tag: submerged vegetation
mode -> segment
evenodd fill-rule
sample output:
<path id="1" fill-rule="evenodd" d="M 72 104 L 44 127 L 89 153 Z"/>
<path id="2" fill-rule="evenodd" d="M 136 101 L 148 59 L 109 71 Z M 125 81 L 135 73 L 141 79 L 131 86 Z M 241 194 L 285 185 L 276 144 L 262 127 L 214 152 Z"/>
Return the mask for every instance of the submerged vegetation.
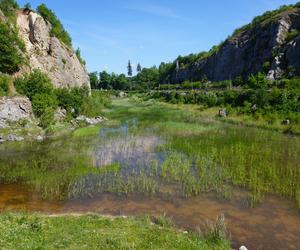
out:
<path id="1" fill-rule="evenodd" d="M 111 109 L 107 111 L 106 115 L 111 121 L 99 127 L 88 128 L 74 132 L 74 137 L 63 143 L 58 141 L 49 142 L 34 150 L 38 153 L 12 158 L 7 153 L 1 157 L 0 170 L 0 183 L 23 183 L 28 185 L 48 199 L 60 199 L 86 197 L 92 197 L 99 193 L 107 192 L 127 195 L 137 193 L 141 193 L 145 195 L 177 195 L 185 197 L 193 196 L 202 193 L 212 192 L 225 199 L 230 199 L 234 187 L 240 187 L 249 191 L 248 205 L 253 206 L 262 201 L 265 194 L 270 193 L 293 199 L 300 208 L 299 165 L 299 142 L 296 138 L 261 129 L 247 128 L 224 124 L 209 120 L 204 120 L 199 111 L 193 108 L 187 111 L 171 105 L 161 103 L 151 100 L 144 102 L 138 98 L 133 99 L 115 100 Z M 54 146 L 61 150 L 52 150 Z"/>

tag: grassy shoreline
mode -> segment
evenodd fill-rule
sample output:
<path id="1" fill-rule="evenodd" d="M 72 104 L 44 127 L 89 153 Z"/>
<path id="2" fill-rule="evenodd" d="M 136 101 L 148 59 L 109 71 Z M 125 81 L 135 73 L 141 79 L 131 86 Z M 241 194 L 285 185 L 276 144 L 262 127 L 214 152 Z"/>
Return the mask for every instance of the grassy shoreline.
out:
<path id="1" fill-rule="evenodd" d="M 107 217 L 96 215 L 72 215 L 50 216 L 35 214 L 18 214 L 6 213 L 0 215 L 0 246 L 4 249 L 201 249 L 205 250 L 212 249 L 230 249 L 230 242 L 222 237 L 217 227 L 208 233 L 202 236 L 198 234 L 190 232 L 184 232 L 174 228 L 165 217 L 161 217 L 153 219 L 148 216 L 136 217 Z"/>

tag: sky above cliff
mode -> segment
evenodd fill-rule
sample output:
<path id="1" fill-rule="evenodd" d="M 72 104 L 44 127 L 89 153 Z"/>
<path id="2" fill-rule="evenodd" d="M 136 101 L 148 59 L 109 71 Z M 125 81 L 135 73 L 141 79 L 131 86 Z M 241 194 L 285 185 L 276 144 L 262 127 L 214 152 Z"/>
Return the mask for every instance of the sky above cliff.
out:
<path id="1" fill-rule="evenodd" d="M 159 64 L 163 61 L 167 62 L 172 61 L 179 55 L 186 55 L 206 50 L 226 39 L 235 29 L 250 22 L 254 17 L 268 10 L 275 9 L 284 4 L 295 4 L 298 0 L 217 0 L 137 0 L 90 0 L 82 1 L 34 0 L 29 2 L 34 9 L 39 4 L 44 3 L 55 12 L 62 22 L 64 26 L 72 36 L 74 48 L 80 47 L 83 56 L 87 62 L 88 71 L 99 71 L 106 70 L 110 72 L 126 73 L 127 60 L 131 60 L 134 67 L 139 61 L 144 68 Z M 29 1 L 19 0 L 20 7 Z"/>

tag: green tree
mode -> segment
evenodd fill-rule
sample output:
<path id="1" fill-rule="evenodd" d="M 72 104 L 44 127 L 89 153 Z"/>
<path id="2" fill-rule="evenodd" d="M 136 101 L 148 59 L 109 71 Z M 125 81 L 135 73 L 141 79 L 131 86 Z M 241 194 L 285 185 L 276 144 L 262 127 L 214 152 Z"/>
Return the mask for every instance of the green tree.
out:
<path id="1" fill-rule="evenodd" d="M 126 90 L 128 87 L 128 81 L 125 75 L 126 74 L 122 74 L 118 75 L 115 79 L 115 80 L 113 84 L 113 88 L 119 90 Z"/>
<path id="2" fill-rule="evenodd" d="M 75 52 L 78 59 L 82 65 L 86 65 L 86 63 L 84 59 L 83 59 L 81 55 L 81 51 L 80 48 L 77 48 L 77 50 Z"/>
<path id="3" fill-rule="evenodd" d="M 143 90 L 148 90 L 152 89 L 157 86 L 158 86 L 159 75 L 159 71 L 156 66 L 149 68 L 144 68 L 136 77 L 136 81 L 139 86 L 140 89 Z"/>
<path id="4" fill-rule="evenodd" d="M 47 7 L 45 4 L 42 4 L 37 7 L 37 9 L 38 13 L 47 21 L 48 21 L 52 26 L 51 32 L 50 30 L 51 35 L 56 37 L 62 42 L 69 47 L 72 47 L 72 40 L 70 36 L 66 30 L 64 28 L 62 24 L 53 11 L 48 8 Z"/>
<path id="5" fill-rule="evenodd" d="M 54 117 L 54 113 L 55 111 L 50 107 L 48 107 L 40 117 L 40 121 L 39 125 L 43 128 L 47 128 L 55 123 Z"/>
<path id="6" fill-rule="evenodd" d="M 49 77 L 44 73 L 39 70 L 34 70 L 32 73 L 26 74 L 22 77 L 16 79 L 14 83 L 15 86 L 18 93 L 25 95 L 30 98 L 31 101 L 35 95 L 38 94 L 46 94 L 53 95 L 53 91 L 54 91 L 53 85 Z"/>
<path id="7" fill-rule="evenodd" d="M 18 3 L 14 0 L 0 0 L 0 8 L 2 12 L 3 12 L 5 16 L 10 17 L 14 16 L 15 14 L 15 9 L 16 9 L 19 7 Z"/>
<path id="8" fill-rule="evenodd" d="M 105 71 L 101 71 L 99 75 L 100 75 L 100 88 L 106 89 L 110 89 L 112 88 L 111 83 L 111 75 Z"/>
<path id="9" fill-rule="evenodd" d="M 9 23 L 1 22 L 0 20 L 0 72 L 5 73 L 12 74 L 18 71 L 19 71 L 20 67 L 24 62 L 24 60 L 22 52 L 25 48 L 24 44 L 20 39 L 18 35 L 18 31 L 16 29 L 12 28 L 10 24 Z"/>
<path id="10" fill-rule="evenodd" d="M 0 74 L 0 96 L 4 96 L 8 95 L 9 92 L 10 78 L 8 75 Z"/>
<path id="11" fill-rule="evenodd" d="M 31 9 L 31 4 L 30 3 L 26 3 L 24 6 L 24 8 Z"/>
<path id="12" fill-rule="evenodd" d="M 57 108 L 58 104 L 58 102 L 55 95 L 51 94 L 40 93 L 35 95 L 34 95 L 32 99 L 32 107 L 34 112 L 36 116 L 40 117 L 50 108 L 54 110 Z"/>
<path id="13" fill-rule="evenodd" d="M 248 85 L 250 88 L 257 89 L 263 89 L 268 87 L 269 83 L 269 82 L 266 78 L 266 76 L 262 73 L 260 72 L 255 75 L 252 74 L 248 79 Z"/>
<path id="14" fill-rule="evenodd" d="M 127 68 L 128 72 L 128 76 L 130 76 L 130 78 L 133 74 L 132 66 L 130 60 L 128 62 Z"/>
<path id="15" fill-rule="evenodd" d="M 90 82 L 92 90 L 93 89 L 98 89 L 99 87 L 99 83 L 98 74 L 99 76 L 98 72 L 92 72 L 90 73 L 89 74 Z"/>
<path id="16" fill-rule="evenodd" d="M 140 63 L 138 63 L 136 71 L 139 73 L 142 71 L 142 68 Z"/>

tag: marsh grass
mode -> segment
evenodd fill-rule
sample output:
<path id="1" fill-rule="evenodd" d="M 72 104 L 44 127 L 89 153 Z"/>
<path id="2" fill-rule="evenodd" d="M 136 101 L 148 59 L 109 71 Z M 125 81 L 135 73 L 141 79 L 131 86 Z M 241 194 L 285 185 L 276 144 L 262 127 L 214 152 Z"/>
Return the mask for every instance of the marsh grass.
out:
<path id="1" fill-rule="evenodd" d="M 224 214 L 221 214 L 216 220 L 215 222 L 210 221 L 206 221 L 200 226 L 196 230 L 199 235 L 209 240 L 209 241 L 217 243 L 226 239 L 230 239 L 231 237 L 229 232 L 227 229 L 225 221 L 225 217 Z"/>
<path id="2" fill-rule="evenodd" d="M 44 198 L 71 198 L 92 197 L 98 193 L 109 192 L 126 195 L 134 193 L 140 193 L 146 195 L 162 194 L 171 195 L 180 195 L 185 197 L 212 192 L 222 198 L 229 199 L 233 188 L 237 187 L 249 190 L 249 205 L 253 206 L 262 201 L 265 195 L 269 193 L 293 199 L 300 208 L 300 142 L 298 137 L 285 135 L 273 131 L 225 124 L 215 121 L 204 119 L 197 110 L 190 106 L 185 110 L 181 107 L 157 102 L 152 100 L 146 103 L 133 99 L 118 99 L 113 102 L 110 110 L 106 110 L 105 116 L 111 119 L 109 123 L 94 127 L 80 129 L 74 132 L 73 137 L 51 141 L 45 144 L 32 144 L 10 149 L 9 146 L 0 149 L 0 183 L 26 183 L 42 194 Z"/>

